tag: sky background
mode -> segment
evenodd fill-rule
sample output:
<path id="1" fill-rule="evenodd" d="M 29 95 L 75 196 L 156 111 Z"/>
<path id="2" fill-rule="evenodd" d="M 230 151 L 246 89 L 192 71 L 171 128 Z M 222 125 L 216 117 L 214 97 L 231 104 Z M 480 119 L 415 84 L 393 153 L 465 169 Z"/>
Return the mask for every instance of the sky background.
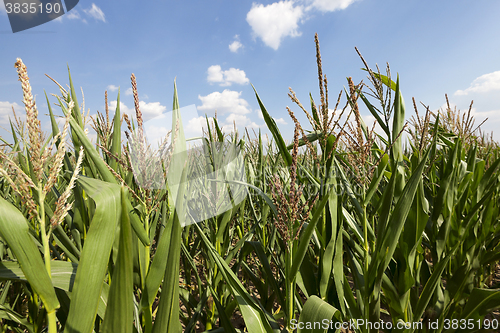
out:
<path id="1" fill-rule="evenodd" d="M 12 105 L 20 115 L 24 112 L 21 87 L 14 65 L 18 56 L 26 65 L 44 129 L 50 131 L 44 94 L 59 93 L 58 87 L 44 75 L 48 74 L 64 86 L 68 83 L 67 64 L 70 68 L 75 87 L 83 89 L 86 109 L 93 115 L 98 111 L 104 112 L 104 90 L 108 91 L 111 110 L 116 107 L 117 88 L 121 88 L 121 110 L 132 114 L 134 105 L 130 87 L 130 74 L 136 74 L 142 113 L 148 121 L 172 109 L 174 78 L 177 83 L 180 106 L 184 107 L 183 122 L 188 137 L 200 131 L 200 115 L 213 115 L 216 108 L 219 121 L 229 130 L 235 122 L 240 132 L 245 127 L 266 130 L 251 83 L 255 87 L 268 111 L 275 119 L 284 137 L 290 141 L 293 133 L 293 123 L 285 109 L 289 105 L 303 124 L 308 122 L 300 110 L 286 95 L 290 86 L 304 105 L 308 105 L 309 93 L 319 102 L 314 34 L 318 32 L 321 48 L 323 71 L 328 77 L 331 107 L 335 104 L 336 95 L 347 86 L 346 77 L 352 76 L 355 82 L 368 81 L 354 46 L 359 49 L 370 66 L 390 64 L 393 76 L 399 73 L 401 89 L 406 101 L 407 117 L 413 115 L 411 97 L 435 110 L 444 106 L 447 93 L 452 104 L 465 111 L 474 99 L 473 114 L 477 117 L 476 124 L 489 117 L 483 129 L 500 139 L 495 132 L 500 122 L 500 1 L 496 0 L 404 0 L 339 0 L 249 1 L 93 1 L 81 0 L 75 8 L 61 18 L 19 33 L 12 33 L 4 5 L 0 4 L 0 126 L 7 127 Z M 164 133 L 165 127 L 155 126 L 150 134 Z M 374 119 L 363 109 L 363 117 L 370 122 Z M 10 138 L 10 134 L 0 130 L 3 137 Z"/>

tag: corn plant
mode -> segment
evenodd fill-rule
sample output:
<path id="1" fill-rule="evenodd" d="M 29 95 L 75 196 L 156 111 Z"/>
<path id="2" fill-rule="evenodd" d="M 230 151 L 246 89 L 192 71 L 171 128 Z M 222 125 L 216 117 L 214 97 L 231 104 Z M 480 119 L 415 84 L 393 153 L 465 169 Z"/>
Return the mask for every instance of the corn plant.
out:
<path id="1" fill-rule="evenodd" d="M 385 74 L 371 69 L 358 51 L 371 84 L 355 84 L 350 77 L 331 108 L 317 34 L 315 38 L 319 88 L 318 104 L 310 93 L 306 108 L 291 88 L 288 97 L 308 118 L 308 126 L 300 123 L 291 108 L 286 108 L 294 124 L 293 142 L 287 143 L 254 87 L 256 98 L 271 136 L 266 144 L 262 134 L 224 134 L 216 117 L 207 120 L 207 128 L 197 149 L 188 150 L 189 140 L 184 135 L 175 81 L 172 109 L 172 128 L 157 148 L 149 144 L 138 97 L 137 78 L 131 75 L 135 116 L 120 113 L 120 90 L 112 117 L 105 92 L 105 110 L 89 118 L 83 99 L 80 105 L 70 74 L 68 90 L 51 77 L 59 89 L 59 95 L 46 96 L 52 133 L 42 132 L 25 65 L 19 58 L 16 63 L 26 111 L 25 123 L 15 113 L 10 125 L 13 140 L 1 139 L 0 156 L 0 318 L 3 331 L 30 332 L 305 332 L 341 331 L 339 324 L 351 321 L 365 324 L 350 327 L 355 332 L 436 332 L 469 332 L 492 328 L 500 301 L 497 263 L 500 259 L 499 182 L 500 157 L 497 144 L 476 130 L 471 112 L 462 114 L 450 108 L 433 114 L 428 107 L 422 119 L 414 101 L 415 117 L 409 124 L 399 76 L 393 80 L 388 66 Z M 380 133 L 363 122 L 360 111 L 364 107 L 376 118 Z M 97 135 L 96 143 L 90 140 L 86 127 L 90 124 Z M 63 126 L 60 130 L 56 113 L 62 114 Z M 325 320 L 332 325 L 317 327 Z"/>

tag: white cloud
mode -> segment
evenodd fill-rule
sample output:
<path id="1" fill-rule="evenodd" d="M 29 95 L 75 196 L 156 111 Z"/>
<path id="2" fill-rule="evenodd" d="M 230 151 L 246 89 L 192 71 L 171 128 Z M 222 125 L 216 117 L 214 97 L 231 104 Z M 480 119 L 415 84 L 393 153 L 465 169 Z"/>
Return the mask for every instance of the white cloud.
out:
<path id="1" fill-rule="evenodd" d="M 238 128 L 248 127 L 249 128 L 257 128 L 260 126 L 259 125 L 252 121 L 249 117 L 245 115 L 232 113 L 227 117 L 226 118 L 225 123 L 223 127 L 226 131 L 230 131 L 234 129 L 234 124 Z"/>
<path id="2" fill-rule="evenodd" d="M 160 116 L 167 108 L 165 106 L 161 105 L 160 102 L 155 102 L 147 103 L 143 101 L 139 101 L 139 107 L 142 113 L 144 122 L 156 117 Z M 120 101 L 120 112 L 125 113 L 131 116 L 134 115 L 135 117 L 135 108 L 130 108 Z M 108 104 L 110 104 L 110 109 L 115 110 L 118 102 L 112 101 Z"/>
<path id="3" fill-rule="evenodd" d="M 93 2 L 91 8 L 84 10 L 86 9 L 82 10 L 89 16 L 92 17 L 96 20 L 99 20 L 103 22 L 106 22 L 105 17 L 105 15 L 101 9 L 94 3 Z"/>
<path id="4" fill-rule="evenodd" d="M 251 112 L 248 106 L 248 102 L 244 99 L 240 98 L 241 92 L 233 91 L 226 89 L 221 93 L 219 92 L 214 92 L 206 96 L 199 95 L 198 97 L 201 101 L 203 105 L 196 107 L 200 111 L 211 112 L 217 110 L 217 114 L 229 114 L 233 113 L 240 114 L 247 114 Z"/>
<path id="5" fill-rule="evenodd" d="M 12 106 L 13 106 L 16 112 L 17 116 L 21 118 L 24 114 L 22 113 L 23 107 L 20 105 L 16 103 L 11 103 L 7 101 L 4 102 L 0 101 L 0 124 L 5 125 L 9 124 L 9 116 L 13 121 L 14 117 L 12 111 Z"/>
<path id="6" fill-rule="evenodd" d="M 87 20 L 83 18 L 80 14 L 76 9 L 72 9 L 72 10 L 64 15 L 58 17 L 53 21 L 56 21 L 62 23 L 64 19 L 75 20 L 79 20 L 83 22 L 83 23 L 87 23 Z"/>
<path id="7" fill-rule="evenodd" d="M 203 134 L 203 128 L 207 128 L 206 118 L 202 116 L 197 117 L 189 119 L 186 125 L 184 125 L 184 129 L 185 135 L 186 138 L 201 137 Z"/>
<path id="8" fill-rule="evenodd" d="M 75 9 L 72 10 L 64 16 L 68 19 L 81 19 L 80 13 Z M 83 21 L 85 21 L 84 19 Z"/>
<path id="9" fill-rule="evenodd" d="M 273 116 L 273 118 L 277 124 L 287 125 L 287 122 L 283 119 L 285 118 L 274 118 Z"/>
<path id="10" fill-rule="evenodd" d="M 83 22 L 83 23 L 87 23 L 87 20 L 80 15 L 80 11 L 79 13 L 76 9 L 72 9 L 71 11 L 62 16 L 57 17 L 54 21 L 58 21 L 58 22 L 62 23 L 64 19 L 75 20 L 79 20 Z M 84 12 L 86 12 L 85 9 Z"/>
<path id="11" fill-rule="evenodd" d="M 313 9 L 313 8 L 323 12 L 329 12 L 333 11 L 346 9 L 346 8 L 357 0 L 313 0 L 309 7 L 307 7 L 307 10 Z"/>
<path id="12" fill-rule="evenodd" d="M 293 37 L 301 36 L 301 34 L 298 30 L 298 24 L 304 14 L 304 7 L 300 5 L 294 6 L 294 1 L 280 1 L 265 6 L 261 4 L 253 3 L 251 9 L 247 14 L 246 20 L 251 27 L 255 36 L 261 38 L 266 45 L 276 50 L 278 49 L 283 38 L 288 36 Z"/>
<path id="13" fill-rule="evenodd" d="M 222 71 L 220 65 L 213 65 L 208 68 L 207 73 L 208 74 L 207 81 L 212 83 L 219 82 L 224 82 L 224 79 Z"/>
<path id="14" fill-rule="evenodd" d="M 236 53 L 238 50 L 239 49 L 243 46 L 240 42 L 235 40 L 235 41 L 232 42 L 229 46 L 230 51 Z"/>
<path id="15" fill-rule="evenodd" d="M 128 88 L 125 93 L 125 95 L 130 96 L 128 95 L 133 95 L 133 89 L 132 88 Z"/>
<path id="16" fill-rule="evenodd" d="M 284 118 L 283 117 L 279 118 L 274 118 L 273 116 L 274 121 L 278 124 L 286 125 L 288 124 Z M 261 110 L 260 109 L 257 111 L 258 117 L 259 119 L 264 120 L 264 117 Z"/>
<path id="17" fill-rule="evenodd" d="M 140 109 L 143 115 L 145 121 L 152 118 L 160 115 L 167 109 L 166 106 L 161 105 L 160 102 L 155 102 L 147 103 L 143 101 L 140 101 L 139 104 Z"/>
<path id="18" fill-rule="evenodd" d="M 234 38 L 235 39 L 229 46 L 230 51 L 236 53 L 239 49 L 243 47 L 243 46 L 239 40 L 239 35 L 235 35 Z"/>
<path id="19" fill-rule="evenodd" d="M 254 37 L 261 38 L 264 43 L 275 50 L 279 48 L 282 40 L 286 37 L 296 37 L 300 36 L 299 25 L 306 20 L 306 13 L 313 11 L 326 12 L 332 12 L 338 10 L 344 10 L 350 5 L 359 0 L 279 0 L 281 1 L 265 5 L 257 3 L 253 3 L 251 8 L 247 15 L 246 19 L 253 31 Z"/>
<path id="20" fill-rule="evenodd" d="M 107 89 L 113 92 L 117 91 L 119 88 L 118 86 L 113 85 L 109 85 L 108 84 Z"/>
<path id="21" fill-rule="evenodd" d="M 224 132 L 232 132 L 234 129 L 234 125 L 241 129 L 245 127 L 250 128 L 259 128 L 260 126 L 251 120 L 249 115 L 251 111 L 246 100 L 240 98 L 241 92 L 233 91 L 227 89 L 222 92 L 214 92 L 206 96 L 198 96 L 203 104 L 197 107 L 198 111 L 204 111 L 211 114 L 216 110 L 218 115 L 225 115 L 224 121 L 220 121 L 220 125 Z M 193 119 L 193 125 L 201 127 L 206 127 L 206 121 L 204 117 L 200 117 L 195 121 Z M 221 116 L 219 119 L 223 119 Z"/>
<path id="22" fill-rule="evenodd" d="M 375 133 L 380 134 L 382 135 L 384 132 L 382 128 L 374 116 L 370 114 L 366 115 L 361 115 L 362 118 L 364 122 L 368 129 L 369 130 L 371 131 L 372 129 L 373 128 Z M 375 126 L 374 128 L 373 126 L 375 122 Z"/>
<path id="23" fill-rule="evenodd" d="M 157 126 L 148 124 L 147 128 L 146 129 L 146 134 L 147 142 L 152 145 L 151 146 L 152 149 L 156 149 L 165 139 L 166 135 L 171 131 L 171 129 L 164 126 Z M 169 139 L 172 138 L 170 134 Z"/>
<path id="24" fill-rule="evenodd" d="M 221 66 L 219 65 L 213 65 L 208 68 L 207 72 L 208 76 L 207 77 L 207 81 L 211 83 L 220 83 L 220 86 L 229 86 L 234 83 L 239 84 L 248 84 L 249 80 L 246 76 L 245 72 L 242 70 L 234 68 L 227 70 L 222 71 Z"/>
<path id="25" fill-rule="evenodd" d="M 485 74 L 477 78 L 471 83 L 470 87 L 464 90 L 457 90 L 454 94 L 458 96 L 464 95 L 468 95 L 470 93 L 484 93 L 496 90 L 500 90 L 500 71 L 496 71 L 491 73 Z"/>
<path id="26" fill-rule="evenodd" d="M 232 68 L 230 68 L 230 69 L 223 72 L 225 81 L 224 85 L 231 85 L 232 83 L 241 84 L 248 84 L 249 80 L 246 76 L 245 72 L 243 70 Z"/>

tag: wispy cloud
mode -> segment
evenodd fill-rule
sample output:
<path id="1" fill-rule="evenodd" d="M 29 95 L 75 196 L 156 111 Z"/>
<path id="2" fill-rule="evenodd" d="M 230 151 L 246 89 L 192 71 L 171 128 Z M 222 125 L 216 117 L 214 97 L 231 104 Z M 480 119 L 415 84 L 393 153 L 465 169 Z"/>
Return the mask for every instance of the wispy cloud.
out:
<path id="1" fill-rule="evenodd" d="M 128 88 L 125 93 L 125 95 L 129 96 L 132 95 L 133 95 L 133 90 L 132 88 Z"/>
<path id="2" fill-rule="evenodd" d="M 92 18 L 98 21 L 106 22 L 105 18 L 105 14 L 103 12 L 98 6 L 93 3 L 90 8 L 86 9 L 83 9 L 83 13 L 88 17 Z M 73 9 L 65 15 L 61 16 L 54 20 L 61 22 L 66 19 L 73 20 L 78 20 L 87 23 L 87 19 L 83 17 L 78 10 L 74 9 Z"/>
<path id="3" fill-rule="evenodd" d="M 104 22 L 106 22 L 105 15 L 101 9 L 94 3 L 92 3 L 92 5 L 89 9 L 85 9 L 83 10 L 88 16 L 92 17 L 96 20 Z"/>
<path id="4" fill-rule="evenodd" d="M 243 47 L 243 45 L 239 40 L 239 35 L 235 35 L 234 39 L 235 39 L 229 46 L 230 51 L 234 53 L 237 53 L 239 49 Z"/>
<path id="5" fill-rule="evenodd" d="M 453 94 L 460 96 L 467 95 L 471 93 L 484 93 L 493 91 L 500 90 L 500 71 L 496 71 L 491 73 L 485 74 L 479 77 L 472 81 L 471 86 L 464 90 L 458 90 Z"/>
<path id="6" fill-rule="evenodd" d="M 87 21 L 81 17 L 80 13 L 75 9 L 72 10 L 64 16 L 66 18 L 72 20 L 80 20 L 85 23 L 87 23 Z"/>
<path id="7" fill-rule="evenodd" d="M 207 73 L 208 75 L 206 80 L 210 83 L 218 83 L 222 86 L 231 86 L 233 83 L 238 84 L 247 84 L 250 82 L 243 70 L 232 68 L 223 71 L 220 65 L 213 65 L 208 68 Z"/>

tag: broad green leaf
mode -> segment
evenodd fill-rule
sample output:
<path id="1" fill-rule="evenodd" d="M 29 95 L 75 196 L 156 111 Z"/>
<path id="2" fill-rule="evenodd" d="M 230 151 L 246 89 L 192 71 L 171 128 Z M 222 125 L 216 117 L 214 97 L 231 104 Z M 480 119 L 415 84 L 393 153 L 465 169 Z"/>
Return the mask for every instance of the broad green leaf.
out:
<path id="1" fill-rule="evenodd" d="M 170 243 L 168 250 L 168 254 L 166 262 L 166 267 L 163 281 L 162 290 L 156 318 L 153 328 L 153 333 L 158 333 L 169 332 L 176 333 L 181 331 L 179 316 L 179 268 L 182 232 L 181 222 L 178 215 L 184 216 L 185 208 L 184 195 L 187 170 L 183 170 L 178 189 L 175 209 L 173 213 L 173 219 L 168 222 L 172 224 L 171 228 Z M 150 299 L 153 294 L 149 294 Z"/>
<path id="2" fill-rule="evenodd" d="M 15 207 L 0 196 L 0 234 L 16 257 L 26 278 L 35 292 L 39 295 L 43 302 L 48 313 L 54 312 L 59 307 L 59 303 L 43 261 L 39 250 L 33 241 L 29 231 L 28 221 L 25 218 Z"/>
<path id="3" fill-rule="evenodd" d="M 174 222 L 173 218 L 173 214 L 170 214 L 170 219 L 166 222 L 167 208 L 167 202 L 165 201 L 162 206 L 162 217 L 165 221 L 165 230 L 160 234 L 157 247 L 156 253 L 153 258 L 146 279 L 144 294 L 141 299 L 141 305 L 143 309 L 151 307 L 155 298 L 162 281 L 165 274 L 172 235 L 172 227 Z"/>
<path id="4" fill-rule="evenodd" d="M 7 305 L 9 304 L 0 304 L 0 319 L 4 319 L 9 320 L 22 325 L 26 328 L 29 333 L 30 333 L 34 332 L 34 328 L 33 324 L 28 321 L 25 317 L 19 314 L 13 310 Z"/>
<path id="5" fill-rule="evenodd" d="M 133 280 L 133 263 L 131 226 L 126 204 L 127 197 L 124 185 L 121 188 L 121 220 L 119 245 L 117 261 L 111 281 L 106 311 L 101 332 L 115 332 L 132 333 L 133 324 L 133 299 L 134 295 Z"/>
<path id="6" fill-rule="evenodd" d="M 311 296 L 305 303 L 300 315 L 297 333 L 322 333 L 327 332 L 329 328 L 335 328 L 335 323 L 340 321 L 340 312 L 334 307 L 316 296 Z"/>
<path id="7" fill-rule="evenodd" d="M 338 219 L 337 215 L 338 209 L 338 199 L 337 195 L 335 191 L 331 191 L 329 195 L 330 196 L 328 204 L 329 219 L 330 223 L 330 234 L 329 240 L 326 246 L 321 263 L 322 267 L 321 271 L 320 288 L 320 294 L 322 298 L 326 297 L 333 265 L 337 239 L 336 238 L 338 233 L 337 231 Z M 329 186 L 336 189 L 336 183 L 334 177 L 330 182 Z"/>
<path id="8" fill-rule="evenodd" d="M 53 260 L 51 263 L 51 278 L 53 287 L 66 291 L 71 291 L 73 286 L 74 281 L 78 265 L 74 263 L 57 260 Z M 27 280 L 18 262 L 2 261 L 4 262 L 0 262 L 0 280 L 12 280 L 27 281 Z"/>
<path id="9" fill-rule="evenodd" d="M 94 200 L 96 207 L 87 235 L 84 246 L 82 250 L 71 298 L 71 305 L 65 329 L 65 333 L 88 333 L 92 332 L 104 280 L 106 273 L 117 226 L 121 215 L 121 195 L 119 186 L 94 179 L 81 176 L 78 181 L 88 196 Z"/>
<path id="10" fill-rule="evenodd" d="M 495 311 L 500 308 L 500 290 L 496 289 L 488 289 L 474 288 L 471 293 L 468 301 L 465 305 L 464 309 L 461 316 L 464 319 L 482 319 L 486 315 Z"/>
<path id="11" fill-rule="evenodd" d="M 384 231 L 384 234 L 380 235 L 382 239 L 378 240 L 376 247 L 376 259 L 370 263 L 370 276 L 373 277 L 377 276 L 377 280 L 381 281 L 381 278 L 383 273 L 391 261 L 410 209 L 419 183 L 430 152 L 429 150 L 416 169 L 410 178 L 403 191 L 391 215 L 388 223 Z"/>

